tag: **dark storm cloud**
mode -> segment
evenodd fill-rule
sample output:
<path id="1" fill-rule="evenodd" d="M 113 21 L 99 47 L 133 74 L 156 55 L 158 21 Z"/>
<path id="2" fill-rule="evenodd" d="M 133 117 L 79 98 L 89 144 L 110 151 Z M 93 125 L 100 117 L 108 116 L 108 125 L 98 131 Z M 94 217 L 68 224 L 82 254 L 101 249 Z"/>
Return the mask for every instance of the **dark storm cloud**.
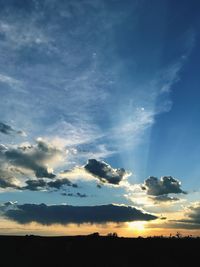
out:
<path id="1" fill-rule="evenodd" d="M 65 178 L 61 179 L 58 179 L 53 181 L 49 181 L 49 182 L 44 179 L 31 180 L 31 179 L 26 181 L 26 186 L 22 187 L 20 188 L 24 190 L 38 191 L 51 188 L 58 189 L 59 189 L 64 186 L 78 187 L 77 184 L 73 184 L 69 179 Z"/>
<path id="2" fill-rule="evenodd" d="M 19 130 L 20 131 L 16 130 L 10 126 L 2 122 L 0 122 L 0 133 L 2 133 L 8 135 L 14 134 L 25 135 L 25 133 L 23 131 Z"/>
<path id="3" fill-rule="evenodd" d="M 56 175 L 51 172 L 49 172 L 46 166 L 46 162 L 56 156 L 59 152 L 55 147 L 52 147 L 43 141 L 39 140 L 41 141 L 37 141 L 37 144 L 33 146 L 26 146 L 14 148 L 9 148 L 1 149 L 0 152 L 0 159 L 5 161 L 8 165 L 14 166 L 18 168 L 24 168 L 30 170 L 32 170 L 37 178 L 54 178 L 55 176 Z"/>
<path id="4" fill-rule="evenodd" d="M 127 172 L 122 168 L 118 169 L 114 169 L 108 164 L 103 161 L 99 161 L 95 159 L 89 159 L 86 165 L 84 166 L 85 170 L 91 174 L 99 179 L 100 181 L 112 184 L 118 185 L 123 178 L 123 177 L 127 175 Z"/>
<path id="5" fill-rule="evenodd" d="M 181 182 L 174 178 L 170 176 L 167 176 L 161 177 L 160 181 L 157 177 L 150 176 L 149 178 L 145 180 L 144 184 L 142 187 L 143 190 L 146 190 L 147 194 L 150 195 L 156 196 L 165 195 L 172 193 L 178 194 L 180 193 L 184 193 L 185 195 L 186 191 L 185 193 L 181 188 Z"/>
<path id="6" fill-rule="evenodd" d="M 44 204 L 37 205 L 35 204 L 24 204 L 22 205 L 17 205 L 4 212 L 4 216 L 19 223 L 24 224 L 32 222 L 35 222 L 46 225 L 56 224 L 60 224 L 77 223 L 77 224 L 84 223 L 95 223 L 118 222 L 136 221 L 138 220 L 143 221 L 147 221 L 156 219 L 157 217 L 139 210 L 133 207 L 127 206 L 119 206 L 111 204 L 110 205 L 94 206 L 78 206 L 60 205 L 48 206 Z"/>

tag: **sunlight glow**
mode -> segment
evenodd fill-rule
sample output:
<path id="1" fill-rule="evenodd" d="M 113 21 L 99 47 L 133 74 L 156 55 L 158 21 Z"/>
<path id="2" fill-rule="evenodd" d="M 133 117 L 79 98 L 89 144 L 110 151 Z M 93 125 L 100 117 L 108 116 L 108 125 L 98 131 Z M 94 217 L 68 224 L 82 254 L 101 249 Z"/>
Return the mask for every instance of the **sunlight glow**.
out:
<path id="1" fill-rule="evenodd" d="M 139 232 L 143 232 L 145 229 L 145 223 L 147 222 L 141 221 L 134 221 L 132 222 L 128 222 L 128 226 L 130 230 L 134 230 Z"/>

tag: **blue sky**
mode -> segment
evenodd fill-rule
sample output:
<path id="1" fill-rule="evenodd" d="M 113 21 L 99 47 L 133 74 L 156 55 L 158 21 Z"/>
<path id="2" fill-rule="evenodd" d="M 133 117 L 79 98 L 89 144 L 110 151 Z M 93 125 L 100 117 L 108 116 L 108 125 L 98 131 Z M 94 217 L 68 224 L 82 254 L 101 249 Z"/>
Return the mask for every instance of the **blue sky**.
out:
<path id="1" fill-rule="evenodd" d="M 200 1 L 147 1 L 111 0 L 107 1 L 91 0 L 56 1 L 52 0 L 36 1 L 0 1 L 0 93 L 1 97 L 0 114 L 0 169 L 2 177 L 0 199 L 1 203 L 9 201 L 17 201 L 21 204 L 26 203 L 44 203 L 48 205 L 65 203 L 75 205 L 97 205 L 113 203 L 136 206 L 158 215 L 164 212 L 178 211 L 190 205 L 197 205 L 200 187 L 199 176 L 200 171 L 199 162 L 200 105 L 199 76 L 199 30 L 200 26 L 199 13 Z M 157 210 L 153 209 L 152 195 L 147 192 L 156 192 L 144 182 L 150 176 L 158 177 L 159 186 L 163 186 L 160 176 L 170 176 L 181 183 L 181 190 L 157 190 L 166 197 L 179 197 L 180 204 L 167 200 L 168 207 L 162 211 L 163 201 Z M 66 178 L 72 183 L 76 183 L 78 187 L 66 185 L 60 188 L 50 188 L 46 183 L 45 188 L 25 189 L 26 181 L 42 179 L 48 184 L 53 173 L 55 180 Z M 88 159 L 96 159 L 95 168 L 101 168 L 101 174 L 86 169 Z M 87 197 L 77 196 L 77 191 Z M 110 182 L 113 177 L 119 181 Z M 100 182 L 101 188 L 96 187 Z M 146 187 L 141 190 L 143 183 Z"/>

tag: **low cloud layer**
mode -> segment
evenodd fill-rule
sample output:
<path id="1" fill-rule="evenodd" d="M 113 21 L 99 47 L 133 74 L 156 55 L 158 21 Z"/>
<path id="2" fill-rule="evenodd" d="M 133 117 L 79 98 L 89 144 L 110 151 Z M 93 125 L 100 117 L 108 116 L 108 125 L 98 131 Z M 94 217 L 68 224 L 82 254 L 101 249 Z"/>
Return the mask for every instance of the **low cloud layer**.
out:
<path id="1" fill-rule="evenodd" d="M 24 204 L 22 205 L 10 205 L 10 208 L 5 210 L 3 205 L 2 210 L 4 210 L 4 216 L 21 224 L 26 224 L 32 222 L 36 222 L 45 225 L 57 224 L 61 224 L 78 223 L 76 224 L 85 223 L 101 223 L 114 222 L 141 221 L 147 221 L 156 219 L 157 217 L 151 214 L 144 212 L 133 207 L 127 206 L 121 206 L 110 204 L 111 205 L 91 206 L 78 206 L 60 205 L 56 205 L 48 206 L 44 204 Z"/>
<path id="2" fill-rule="evenodd" d="M 149 178 L 145 180 L 144 184 L 142 187 L 143 190 L 147 190 L 146 191 L 148 195 L 157 196 L 165 195 L 173 193 L 176 194 L 185 193 L 183 194 L 187 193 L 181 189 L 181 182 L 174 178 L 170 176 L 165 176 L 160 178 L 160 180 L 156 177 L 150 176 Z"/>
<path id="3" fill-rule="evenodd" d="M 160 226 L 160 227 L 165 228 L 179 229 L 179 230 L 183 229 L 184 230 L 199 230 L 200 228 L 200 202 L 196 202 L 182 210 L 183 214 L 183 215 L 182 219 L 174 220 L 169 220 L 168 222 L 161 225 Z M 155 225 L 155 227 L 158 227 L 158 225 Z"/>
<path id="4" fill-rule="evenodd" d="M 192 207 L 191 205 L 189 208 L 189 212 L 187 214 L 190 220 L 199 224 L 200 224 L 200 202 L 195 203 Z"/>
<path id="5" fill-rule="evenodd" d="M 89 159 L 87 163 L 84 167 L 87 172 L 96 177 L 101 181 L 105 183 L 109 183 L 111 184 L 118 185 L 122 179 L 128 175 L 124 168 L 120 168 L 116 169 L 113 168 L 108 164 L 103 161 L 99 161 L 95 159 Z"/>
<path id="6" fill-rule="evenodd" d="M 199 225 L 199 229 L 200 227 L 200 202 L 198 202 L 194 203 L 195 204 L 189 206 L 188 208 L 187 206 L 187 209 L 185 213 L 185 218 L 179 221 L 180 222 L 188 224 L 192 224 Z"/>

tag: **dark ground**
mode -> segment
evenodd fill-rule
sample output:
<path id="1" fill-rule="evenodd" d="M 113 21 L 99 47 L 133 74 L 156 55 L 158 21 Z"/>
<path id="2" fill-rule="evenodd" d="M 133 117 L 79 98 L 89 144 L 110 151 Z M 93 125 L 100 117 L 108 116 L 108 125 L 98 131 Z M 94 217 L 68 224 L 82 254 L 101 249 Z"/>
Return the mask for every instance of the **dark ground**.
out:
<path id="1" fill-rule="evenodd" d="M 100 266 L 104 267 L 111 266 L 137 266 L 135 267 L 144 266 L 173 266 L 178 267 L 189 266 L 200 266 L 200 238 L 127 238 L 92 236 L 56 237 L 22 236 L 0 236 L 0 266 L 71 266 Z"/>

